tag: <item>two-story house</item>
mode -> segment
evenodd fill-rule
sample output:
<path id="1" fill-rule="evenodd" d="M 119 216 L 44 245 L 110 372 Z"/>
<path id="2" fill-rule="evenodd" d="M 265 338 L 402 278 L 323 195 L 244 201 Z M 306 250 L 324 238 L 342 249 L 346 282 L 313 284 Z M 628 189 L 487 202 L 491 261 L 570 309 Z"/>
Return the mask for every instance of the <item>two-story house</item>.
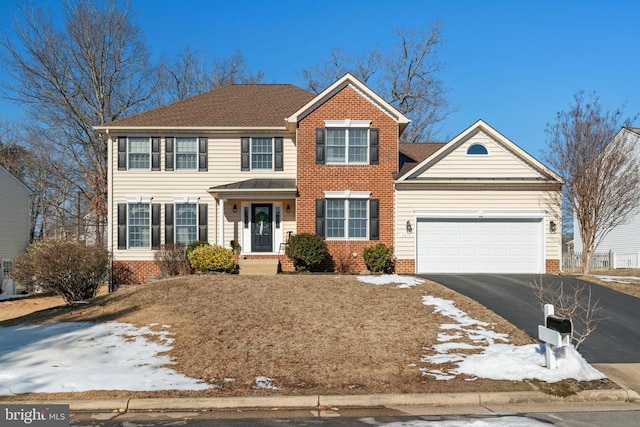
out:
<path id="1" fill-rule="evenodd" d="M 30 204 L 31 190 L 21 181 L 2 166 L 0 167 L 0 281 L 3 291 L 9 293 L 15 291 L 13 284 L 9 283 L 11 266 L 14 260 L 25 251 L 30 239 Z"/>
<path id="2" fill-rule="evenodd" d="M 495 256 L 507 256 L 507 263 L 486 267 L 475 261 L 477 269 L 507 268 L 532 272 L 558 271 L 560 255 L 560 232 L 549 231 L 550 222 L 558 223 L 560 180 L 545 167 L 480 120 L 448 144 L 399 144 L 399 138 L 410 120 L 348 73 L 317 96 L 292 85 L 267 84 L 231 85 L 96 128 L 109 140 L 109 244 L 117 270 L 129 270 L 135 283 L 157 274 L 153 250 L 164 244 L 202 240 L 229 247 L 234 240 L 240 244 L 242 257 L 281 258 L 285 272 L 292 267 L 281 254 L 282 245 L 291 233 L 313 232 L 325 238 L 332 257 L 326 268 L 349 264 L 355 272 L 365 269 L 362 257 L 364 248 L 381 242 L 396 248 L 397 272 L 436 272 L 425 260 L 434 256 L 422 246 L 434 246 L 430 241 L 432 228 L 440 229 L 443 217 L 453 220 L 476 218 L 476 222 L 495 223 L 489 234 L 509 234 L 506 245 L 496 241 Z M 506 222 L 520 224 L 528 221 L 535 225 L 524 229 L 499 227 Z M 518 242 L 531 237 L 534 233 L 535 243 L 524 249 Z M 467 213 L 447 218 L 452 209 Z M 477 252 L 488 258 L 483 245 Z M 498 201 L 484 203 L 492 195 Z M 434 207 L 441 216 L 431 215 Z M 476 153 L 481 146 L 487 153 Z"/>

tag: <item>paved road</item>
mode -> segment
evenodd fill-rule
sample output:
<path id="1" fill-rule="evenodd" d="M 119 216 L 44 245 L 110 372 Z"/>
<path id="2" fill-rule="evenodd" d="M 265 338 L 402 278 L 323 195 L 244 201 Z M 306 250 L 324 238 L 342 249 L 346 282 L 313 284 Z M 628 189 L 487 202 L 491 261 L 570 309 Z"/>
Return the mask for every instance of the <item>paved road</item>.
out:
<path id="1" fill-rule="evenodd" d="M 567 277 L 548 275 L 506 275 L 484 274 L 463 275 L 445 274 L 427 274 L 420 276 L 432 280 L 474 299 L 501 316 L 531 336 L 537 338 L 537 326 L 542 323 L 543 317 L 530 285 L 534 281 L 546 283 L 563 282 L 565 286 L 585 285 L 591 288 L 593 300 L 598 300 L 602 309 L 597 314 L 604 319 L 599 321 L 597 328 L 580 347 L 580 352 L 589 363 L 640 363 L 640 299 L 597 285 Z"/>

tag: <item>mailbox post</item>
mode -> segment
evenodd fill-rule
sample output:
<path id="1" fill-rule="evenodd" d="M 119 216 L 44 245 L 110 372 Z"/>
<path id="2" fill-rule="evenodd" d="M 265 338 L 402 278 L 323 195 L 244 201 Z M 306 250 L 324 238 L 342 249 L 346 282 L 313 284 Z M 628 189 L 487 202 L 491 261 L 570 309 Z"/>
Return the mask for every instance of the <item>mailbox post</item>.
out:
<path id="1" fill-rule="evenodd" d="M 572 330 L 572 325 L 570 319 L 562 318 L 554 315 L 554 306 L 550 304 L 544 304 L 544 317 L 545 315 L 544 325 L 538 325 L 539 339 L 545 343 L 545 352 L 547 369 L 557 369 L 555 353 L 555 349 L 559 347 L 566 347 L 570 345 Z"/>

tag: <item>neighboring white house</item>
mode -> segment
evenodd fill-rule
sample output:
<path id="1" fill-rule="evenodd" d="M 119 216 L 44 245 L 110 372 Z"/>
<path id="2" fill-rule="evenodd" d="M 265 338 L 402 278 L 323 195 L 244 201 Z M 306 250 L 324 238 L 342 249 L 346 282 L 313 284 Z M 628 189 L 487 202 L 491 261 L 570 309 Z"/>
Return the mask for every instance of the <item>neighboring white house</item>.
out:
<path id="1" fill-rule="evenodd" d="M 622 225 L 617 226 L 606 235 L 596 249 L 596 252 L 608 252 L 615 253 L 617 261 L 612 267 L 627 267 L 640 268 L 640 205 L 635 215 L 631 217 L 629 221 Z M 615 138 L 627 138 L 628 142 L 636 145 L 635 155 L 640 159 L 640 128 L 628 128 L 626 127 L 621 129 Z M 576 253 L 582 252 L 583 248 L 579 227 L 574 226 L 574 249 Z"/>
<path id="2" fill-rule="evenodd" d="M 0 275 L 0 281 L 3 285 L 3 289 L 7 289 L 11 265 L 14 259 L 25 251 L 30 239 L 30 199 L 31 191 L 28 187 L 5 168 L 0 165 L 0 260 L 1 264 Z"/>

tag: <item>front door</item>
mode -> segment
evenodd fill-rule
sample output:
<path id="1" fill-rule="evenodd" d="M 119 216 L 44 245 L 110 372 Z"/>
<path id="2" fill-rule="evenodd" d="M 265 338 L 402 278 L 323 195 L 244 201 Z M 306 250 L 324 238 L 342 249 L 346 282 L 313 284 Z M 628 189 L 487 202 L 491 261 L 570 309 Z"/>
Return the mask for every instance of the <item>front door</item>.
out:
<path id="1" fill-rule="evenodd" d="M 273 252 L 272 218 L 272 204 L 252 204 L 251 225 L 251 252 Z"/>

